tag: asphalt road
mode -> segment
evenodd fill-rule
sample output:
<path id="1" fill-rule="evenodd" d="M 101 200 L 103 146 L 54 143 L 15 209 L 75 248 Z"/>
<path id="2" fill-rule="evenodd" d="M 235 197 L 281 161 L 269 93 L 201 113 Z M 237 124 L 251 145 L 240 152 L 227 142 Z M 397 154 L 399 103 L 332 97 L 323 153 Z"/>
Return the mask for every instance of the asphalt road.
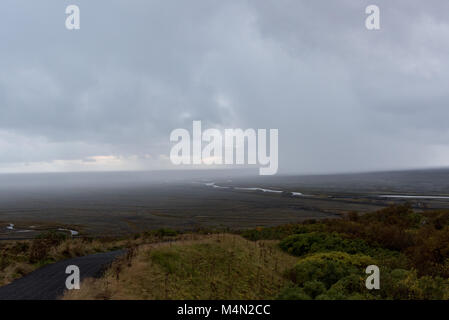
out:
<path id="1" fill-rule="evenodd" d="M 42 267 L 23 277 L 14 281 L 6 286 L 0 287 L 0 300 L 54 300 L 61 296 L 66 288 L 65 284 L 66 280 L 69 275 L 65 273 L 67 266 L 71 265 L 75 265 L 79 268 L 81 281 L 86 278 L 101 276 L 104 271 L 113 261 L 117 257 L 125 253 L 124 249 L 110 252 L 95 254 L 61 261 Z"/>

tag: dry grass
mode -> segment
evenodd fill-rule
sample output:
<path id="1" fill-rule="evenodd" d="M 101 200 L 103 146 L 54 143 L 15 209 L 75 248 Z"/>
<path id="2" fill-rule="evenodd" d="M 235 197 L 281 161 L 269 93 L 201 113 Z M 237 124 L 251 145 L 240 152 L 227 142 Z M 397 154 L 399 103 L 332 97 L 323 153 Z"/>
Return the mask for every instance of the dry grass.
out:
<path id="1" fill-rule="evenodd" d="M 19 278 L 44 265 L 58 261 L 74 257 L 101 252 L 109 251 L 118 248 L 126 247 L 129 241 L 121 240 L 110 240 L 106 241 L 100 240 L 72 239 L 68 239 L 57 243 L 51 243 L 44 241 L 36 240 L 4 242 L 0 244 L 0 286 L 6 285 L 14 280 Z"/>
<path id="2" fill-rule="evenodd" d="M 293 266 L 297 259 L 279 250 L 275 241 L 265 241 L 251 242 L 237 235 L 221 234 L 213 235 L 185 235 L 175 242 L 140 245 L 126 257 L 115 262 L 102 278 L 97 280 L 89 279 L 81 283 L 81 290 L 67 291 L 63 299 L 269 299 L 275 297 L 287 280 L 281 276 L 284 270 Z"/>

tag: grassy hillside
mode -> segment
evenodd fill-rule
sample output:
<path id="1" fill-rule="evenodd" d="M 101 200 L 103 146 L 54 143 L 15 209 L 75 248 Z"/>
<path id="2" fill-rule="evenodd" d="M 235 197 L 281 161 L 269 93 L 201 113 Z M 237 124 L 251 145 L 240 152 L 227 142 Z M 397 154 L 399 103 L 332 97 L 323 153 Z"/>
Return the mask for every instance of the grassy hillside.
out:
<path id="1" fill-rule="evenodd" d="M 64 298 L 68 299 L 223 299 L 271 299 L 276 297 L 281 288 L 285 286 L 289 281 L 284 275 L 285 271 L 293 267 L 297 259 L 279 249 L 276 241 L 263 241 L 251 242 L 237 235 L 225 234 L 216 234 L 207 236 L 189 235 L 172 243 L 163 243 L 140 246 L 131 257 L 126 257 L 113 265 L 102 279 L 96 280 L 90 280 L 82 284 L 81 290 L 69 292 Z"/>

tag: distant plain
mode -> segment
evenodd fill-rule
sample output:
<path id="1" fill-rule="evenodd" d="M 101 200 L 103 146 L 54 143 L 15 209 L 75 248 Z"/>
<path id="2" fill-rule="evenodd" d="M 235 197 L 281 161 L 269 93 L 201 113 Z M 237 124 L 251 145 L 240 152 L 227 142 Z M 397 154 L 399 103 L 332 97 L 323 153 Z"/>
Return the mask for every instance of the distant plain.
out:
<path id="1" fill-rule="evenodd" d="M 408 202 L 417 210 L 449 209 L 449 169 L 419 170 L 329 175 L 283 175 L 266 177 L 258 176 L 251 170 L 212 170 L 161 172 L 79 173 L 1 175 L 0 180 L 0 239 L 23 238 L 33 237 L 41 230 L 56 228 L 65 228 L 79 231 L 82 235 L 97 236 L 115 236 L 162 228 L 186 230 L 211 229 L 215 228 L 236 230 L 263 226 L 271 226 L 310 219 L 337 218 L 342 214 L 352 211 L 371 212 L 391 204 Z M 283 192 L 266 192 L 243 188 L 259 188 Z M 397 194 L 397 198 L 383 197 Z M 439 196 L 443 198 L 434 199 L 430 196 Z M 412 198 L 418 196 L 425 198 Z"/>

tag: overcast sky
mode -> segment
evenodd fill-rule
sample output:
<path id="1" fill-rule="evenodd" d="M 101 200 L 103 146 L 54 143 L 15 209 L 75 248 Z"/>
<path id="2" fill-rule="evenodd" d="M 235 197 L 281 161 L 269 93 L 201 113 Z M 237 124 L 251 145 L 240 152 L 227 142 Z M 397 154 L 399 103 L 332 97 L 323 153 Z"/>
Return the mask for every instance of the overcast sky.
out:
<path id="1" fill-rule="evenodd" d="M 203 126 L 218 128 L 279 128 L 279 173 L 316 173 L 442 166 L 449 166 L 449 0 L 346 1 L 254 0 L 199 0 L 183 1 L 119 0 L 72 1 L 50 0 L 1 0 L 0 8 L 0 172 L 107 170 L 133 170 L 169 168 L 170 132 L 177 128 L 191 129 L 193 120 L 203 120 Z M 65 7 L 70 4 L 79 5 L 81 12 L 81 30 L 70 31 L 65 28 Z M 365 28 L 365 7 L 373 3 L 380 7 L 381 30 L 371 32 Z"/>

